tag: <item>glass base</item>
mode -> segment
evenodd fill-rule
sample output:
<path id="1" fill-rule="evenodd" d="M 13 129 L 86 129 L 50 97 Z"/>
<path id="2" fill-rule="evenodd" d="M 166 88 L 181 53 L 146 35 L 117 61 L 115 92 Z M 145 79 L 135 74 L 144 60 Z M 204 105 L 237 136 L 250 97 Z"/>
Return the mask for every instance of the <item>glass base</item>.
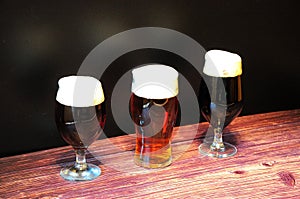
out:
<path id="1" fill-rule="evenodd" d="M 236 154 L 237 152 L 237 148 L 233 145 L 229 143 L 225 142 L 223 143 L 225 148 L 225 149 L 222 150 L 214 149 L 211 148 L 211 143 L 202 143 L 199 147 L 199 152 L 204 155 L 206 156 L 220 158 L 224 158 L 232 156 Z"/>
<path id="2" fill-rule="evenodd" d="M 138 153 L 136 152 L 134 156 L 134 161 L 136 165 L 146 168 L 151 168 L 151 169 L 167 167 L 168 166 L 172 163 L 172 159 L 171 146 L 169 143 L 167 146 L 157 151 L 154 151 L 146 153 Z"/>
<path id="3" fill-rule="evenodd" d="M 77 167 L 74 165 L 61 169 L 60 174 L 64 179 L 71 181 L 85 181 L 92 180 L 96 178 L 101 175 L 101 170 L 98 166 L 91 164 L 87 164 L 87 166 L 85 169 L 81 169 Z"/>

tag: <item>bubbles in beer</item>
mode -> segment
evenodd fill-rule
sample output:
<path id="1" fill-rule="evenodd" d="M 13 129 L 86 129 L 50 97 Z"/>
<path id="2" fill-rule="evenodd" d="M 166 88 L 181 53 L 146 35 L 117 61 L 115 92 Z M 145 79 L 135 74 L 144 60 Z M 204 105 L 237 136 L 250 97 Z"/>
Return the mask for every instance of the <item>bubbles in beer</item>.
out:
<path id="1" fill-rule="evenodd" d="M 174 97 L 178 94 L 178 72 L 171 67 L 165 65 L 159 64 L 149 64 L 151 65 L 146 65 L 139 68 L 134 69 L 132 72 L 133 76 L 132 87 L 132 92 L 137 96 L 149 99 L 164 99 Z"/>
<path id="2" fill-rule="evenodd" d="M 221 50 L 209 50 L 205 55 L 205 63 L 203 71 L 206 75 L 217 77 L 233 77 L 238 76 L 242 74 L 242 70 L 241 57 L 237 54 Z"/>
<path id="3" fill-rule="evenodd" d="M 104 101 L 104 95 L 102 87 L 100 81 L 95 78 L 88 76 L 69 76 L 67 77 L 61 78 L 58 83 L 59 87 L 56 98 L 57 101 L 62 104 L 67 106 L 80 107 L 86 107 L 98 105 Z"/>

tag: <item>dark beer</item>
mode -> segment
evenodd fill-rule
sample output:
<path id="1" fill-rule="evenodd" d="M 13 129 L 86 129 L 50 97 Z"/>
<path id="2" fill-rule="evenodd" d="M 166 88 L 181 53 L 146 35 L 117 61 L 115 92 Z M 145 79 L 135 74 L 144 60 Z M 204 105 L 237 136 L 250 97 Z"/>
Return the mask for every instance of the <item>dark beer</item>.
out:
<path id="1" fill-rule="evenodd" d="M 60 103 L 56 102 L 55 114 L 56 124 L 59 131 L 63 139 L 75 149 L 85 149 L 96 140 L 98 139 L 104 127 L 106 117 L 104 105 L 103 103 L 94 106 L 86 107 L 77 107 L 67 106 Z"/>
<path id="2" fill-rule="evenodd" d="M 200 100 L 201 112 L 205 119 L 210 122 L 211 120 L 211 107 L 214 106 L 213 108 L 217 106 L 223 106 L 226 110 L 226 114 L 224 124 L 224 128 L 239 115 L 242 109 L 243 105 L 242 95 L 241 76 L 239 75 L 235 77 L 216 77 L 206 76 L 204 77 L 206 81 L 201 84 L 200 91 Z M 221 96 L 226 96 L 226 104 L 222 103 L 217 101 L 223 97 Z M 220 88 L 223 83 L 224 90 Z M 212 97 L 210 95 L 209 90 L 211 90 Z M 219 91 L 214 93 L 214 90 Z M 211 97 L 214 98 L 215 99 L 211 99 Z"/>
<path id="3" fill-rule="evenodd" d="M 205 64 L 203 69 L 205 84 L 202 82 L 200 96 L 201 112 L 202 114 L 210 124 L 207 135 L 203 142 L 199 147 L 199 151 L 203 154 L 209 156 L 221 158 L 232 156 L 238 151 L 235 146 L 229 143 L 223 141 L 222 135 L 223 133 L 223 129 L 228 125 L 240 114 L 243 105 L 242 98 L 241 76 L 242 72 L 242 68 L 241 57 L 237 54 L 221 50 L 210 50 L 205 55 Z M 214 134 L 212 139 L 212 133 Z"/>
<path id="4" fill-rule="evenodd" d="M 163 65 L 149 65 L 133 70 L 133 74 L 132 93 L 129 106 L 131 117 L 135 125 L 136 137 L 136 146 L 134 160 L 137 165 L 149 168 L 155 168 L 164 167 L 170 165 L 172 161 L 171 144 L 172 134 L 174 123 L 175 125 L 178 109 L 178 102 L 177 98 L 178 90 L 178 74 L 176 70 L 170 67 Z"/>
<path id="5" fill-rule="evenodd" d="M 86 162 L 85 153 L 88 146 L 98 139 L 104 127 L 106 116 L 104 102 L 104 94 L 100 81 L 92 77 L 86 76 L 68 76 L 60 79 L 58 83 L 59 86 L 56 97 L 55 112 L 55 119 L 58 130 L 64 140 L 74 148 L 76 155 L 76 163 L 61 169 L 60 174 L 64 179 L 72 181 L 82 181 L 94 179 L 101 174 L 101 169 L 97 166 Z"/>

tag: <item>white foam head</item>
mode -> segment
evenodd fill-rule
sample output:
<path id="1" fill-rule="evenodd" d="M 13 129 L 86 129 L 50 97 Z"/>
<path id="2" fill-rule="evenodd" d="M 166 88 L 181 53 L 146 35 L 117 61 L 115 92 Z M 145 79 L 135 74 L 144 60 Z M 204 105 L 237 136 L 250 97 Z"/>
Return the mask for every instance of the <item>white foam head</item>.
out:
<path id="1" fill-rule="evenodd" d="M 217 77 L 234 77 L 242 74 L 242 68 L 241 57 L 237 54 L 221 50 L 209 50 L 205 55 L 205 64 L 203 70 L 203 72 L 207 75 Z"/>
<path id="2" fill-rule="evenodd" d="M 61 78 L 58 82 L 59 88 L 57 93 L 56 100 L 60 103 L 67 106 L 82 107 L 86 107 L 98 105 L 104 101 L 104 95 L 102 87 L 100 81 L 95 78 L 88 76 L 69 76 Z"/>
<path id="3" fill-rule="evenodd" d="M 159 64 L 150 64 L 134 69 L 132 72 L 133 78 L 131 91 L 137 96 L 149 99 L 164 99 L 174 97 L 178 94 L 178 72 L 173 68 L 165 65 Z"/>

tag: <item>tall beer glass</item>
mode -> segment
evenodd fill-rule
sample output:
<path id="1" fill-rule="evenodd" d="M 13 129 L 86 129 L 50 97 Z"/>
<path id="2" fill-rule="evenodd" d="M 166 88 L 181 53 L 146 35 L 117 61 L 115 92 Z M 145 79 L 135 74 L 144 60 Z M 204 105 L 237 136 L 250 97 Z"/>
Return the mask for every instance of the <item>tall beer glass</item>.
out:
<path id="1" fill-rule="evenodd" d="M 104 104 L 104 96 L 101 83 L 95 78 L 87 76 L 68 76 L 60 79 L 58 83 L 59 87 L 57 91 L 55 113 L 55 118 L 57 127 L 63 139 L 72 146 L 76 154 L 76 163 L 62 169 L 60 174 L 64 179 L 72 181 L 79 181 L 92 180 L 101 174 L 101 171 L 99 167 L 95 165 L 86 163 L 85 153 L 89 145 L 99 138 L 105 123 L 106 116 Z"/>
<path id="2" fill-rule="evenodd" d="M 178 72 L 169 66 L 157 64 L 150 64 L 152 65 L 147 65 L 137 68 L 132 71 L 133 78 L 132 83 L 132 94 L 130 100 L 130 114 L 135 126 L 136 136 L 136 147 L 134 156 L 134 160 L 137 165 L 148 168 L 156 168 L 165 167 L 171 164 L 172 160 L 171 147 L 172 132 L 174 124 L 175 124 L 178 110 L 178 102 L 177 98 L 178 90 Z"/>
<path id="3" fill-rule="evenodd" d="M 204 143 L 200 145 L 199 150 L 202 154 L 209 156 L 221 158 L 235 155 L 237 151 L 235 146 L 229 143 L 223 142 L 222 133 L 223 135 L 223 129 L 233 121 L 240 113 L 243 107 L 241 77 L 242 72 L 241 59 L 239 55 L 225 51 L 219 50 L 211 50 L 206 53 L 205 58 L 205 64 L 203 69 L 205 82 L 207 87 L 205 89 L 203 83 L 200 95 L 201 111 L 202 114 L 210 124 L 209 130 L 213 130 L 213 139 L 207 136 Z"/>

